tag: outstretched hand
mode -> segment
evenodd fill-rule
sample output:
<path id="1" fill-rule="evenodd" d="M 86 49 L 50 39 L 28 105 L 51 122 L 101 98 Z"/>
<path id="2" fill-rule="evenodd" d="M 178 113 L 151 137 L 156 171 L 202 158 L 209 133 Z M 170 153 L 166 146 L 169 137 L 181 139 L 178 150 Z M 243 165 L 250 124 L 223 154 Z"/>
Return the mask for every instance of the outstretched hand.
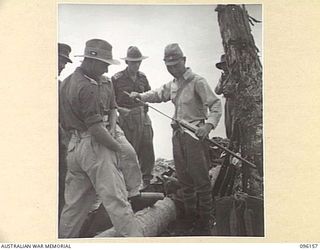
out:
<path id="1" fill-rule="evenodd" d="M 140 93 L 136 92 L 131 92 L 129 96 L 130 98 L 135 99 L 141 99 L 141 97 Z"/>
<path id="2" fill-rule="evenodd" d="M 213 128 L 213 125 L 209 123 L 205 123 L 205 124 L 201 126 L 196 130 L 195 135 L 201 139 L 202 140 L 204 140 L 207 136 L 208 138 L 208 136 L 210 132 Z"/>

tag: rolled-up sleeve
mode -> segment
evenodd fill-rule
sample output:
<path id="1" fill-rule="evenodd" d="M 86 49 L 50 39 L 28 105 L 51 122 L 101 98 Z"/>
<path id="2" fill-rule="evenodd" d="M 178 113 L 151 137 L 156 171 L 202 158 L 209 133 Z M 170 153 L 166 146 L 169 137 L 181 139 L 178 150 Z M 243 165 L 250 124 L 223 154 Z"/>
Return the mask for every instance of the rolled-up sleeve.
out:
<path id="1" fill-rule="evenodd" d="M 213 92 L 208 84 L 204 78 L 202 78 L 195 86 L 196 91 L 201 99 L 203 104 L 203 105 L 207 107 L 209 111 L 208 116 L 208 118 L 206 122 L 211 124 L 216 128 L 220 120 L 222 114 L 222 110 L 221 101 Z"/>
<path id="2" fill-rule="evenodd" d="M 84 87 L 80 90 L 80 94 L 79 96 L 80 100 L 81 110 L 82 111 L 85 124 L 88 128 L 94 124 L 104 121 L 100 113 L 100 110 L 98 94 L 98 86 L 94 84 L 92 84 Z"/>

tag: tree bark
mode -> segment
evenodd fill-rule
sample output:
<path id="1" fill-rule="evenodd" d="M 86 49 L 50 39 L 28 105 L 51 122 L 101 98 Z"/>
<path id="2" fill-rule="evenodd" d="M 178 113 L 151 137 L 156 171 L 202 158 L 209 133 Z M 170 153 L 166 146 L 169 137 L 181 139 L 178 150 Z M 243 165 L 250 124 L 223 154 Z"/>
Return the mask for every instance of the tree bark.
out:
<path id="1" fill-rule="evenodd" d="M 144 237 L 152 237 L 159 236 L 167 227 L 172 221 L 176 220 L 177 216 L 177 210 L 174 201 L 167 197 L 162 200 L 157 201 L 155 205 L 151 207 L 149 207 L 137 212 L 135 215 L 138 225 L 141 229 Z M 95 236 L 96 238 L 107 237 L 121 237 L 113 227 Z"/>
<path id="2" fill-rule="evenodd" d="M 253 20 L 248 14 L 244 5 L 218 5 L 216 9 L 218 13 L 218 21 L 224 50 L 226 57 L 227 67 L 230 75 L 229 78 L 230 84 L 235 94 L 234 96 L 235 100 L 233 134 L 237 134 L 234 138 L 243 157 L 256 164 L 259 170 L 258 176 L 263 176 L 263 145 L 262 141 L 263 137 L 262 131 L 263 127 L 262 118 L 263 101 L 262 90 L 262 67 L 251 31 L 250 24 Z M 248 179 L 258 175 L 250 170 L 243 163 L 243 191 L 250 191 L 250 182 Z"/>

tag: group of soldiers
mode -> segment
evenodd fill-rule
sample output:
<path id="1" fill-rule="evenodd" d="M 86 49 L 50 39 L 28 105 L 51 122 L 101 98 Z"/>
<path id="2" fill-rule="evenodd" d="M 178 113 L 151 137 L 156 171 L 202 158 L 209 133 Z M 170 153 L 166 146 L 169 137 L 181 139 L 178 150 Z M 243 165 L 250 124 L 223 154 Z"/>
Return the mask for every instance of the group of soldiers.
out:
<path id="1" fill-rule="evenodd" d="M 209 174 L 209 151 L 204 139 L 217 127 L 222 112 L 221 101 L 213 92 L 205 79 L 186 67 L 186 58 L 179 45 L 175 43 L 167 45 L 164 50 L 164 63 L 173 80 L 156 89 L 152 89 L 145 74 L 139 71 L 141 63 L 146 58 L 136 46 L 129 46 L 126 57 L 122 58 L 128 67 L 109 78 L 105 77 L 109 66 L 120 64 L 112 55 L 112 47 L 106 40 L 92 39 L 86 42 L 82 62 L 71 75 L 59 83 L 59 234 L 59 238 L 72 238 L 79 237 L 79 232 L 89 212 L 102 203 L 116 231 L 124 237 L 143 237 L 143 229 L 136 220 L 132 207 L 135 202 L 139 202 L 140 191 L 150 184 L 155 160 L 153 145 L 153 131 L 148 112 L 148 107 L 142 103 L 157 103 L 170 101 L 174 104 L 175 110 L 172 122 L 173 134 L 172 138 L 175 169 L 181 187 L 185 213 L 184 218 L 192 230 L 201 235 L 211 235 L 212 212 L 213 204 Z M 70 45 L 59 43 L 59 75 L 67 63 L 73 63 L 69 57 L 71 50 Z M 194 134 L 184 131 L 176 121 L 182 120 L 198 127 Z M 217 94 L 222 94 L 223 74 L 216 90 Z M 224 71 L 225 61 L 221 60 L 216 66 Z"/>

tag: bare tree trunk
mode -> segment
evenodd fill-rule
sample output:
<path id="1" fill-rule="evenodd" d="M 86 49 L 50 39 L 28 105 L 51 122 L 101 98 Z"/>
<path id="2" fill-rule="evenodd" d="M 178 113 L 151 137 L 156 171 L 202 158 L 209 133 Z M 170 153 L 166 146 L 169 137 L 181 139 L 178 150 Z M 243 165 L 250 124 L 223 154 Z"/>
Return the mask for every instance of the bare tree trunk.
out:
<path id="1" fill-rule="evenodd" d="M 151 207 L 149 207 L 137 212 L 135 215 L 137 222 L 143 233 L 143 237 L 152 237 L 159 236 L 167 227 L 172 221 L 176 220 L 177 214 L 177 210 L 174 201 L 167 197 L 162 200 L 157 201 L 155 205 Z M 118 237 L 120 236 L 113 227 L 95 236 L 96 238 L 105 237 Z"/>
<path id="2" fill-rule="evenodd" d="M 233 132 L 237 134 L 234 140 L 237 142 L 241 155 L 250 161 L 255 163 L 259 170 L 259 175 L 263 177 L 263 164 L 262 121 L 262 66 L 257 53 L 258 51 L 251 33 L 250 24 L 253 20 L 248 14 L 244 6 L 234 5 L 218 5 L 216 9 L 218 13 L 218 20 L 225 54 L 226 54 L 227 67 L 230 75 L 229 79 L 235 94 L 235 102 Z M 257 173 L 254 173 L 247 167 L 243 163 L 243 188 L 245 192 L 250 191 L 251 187 L 248 181 L 253 176 L 257 176 Z"/>

